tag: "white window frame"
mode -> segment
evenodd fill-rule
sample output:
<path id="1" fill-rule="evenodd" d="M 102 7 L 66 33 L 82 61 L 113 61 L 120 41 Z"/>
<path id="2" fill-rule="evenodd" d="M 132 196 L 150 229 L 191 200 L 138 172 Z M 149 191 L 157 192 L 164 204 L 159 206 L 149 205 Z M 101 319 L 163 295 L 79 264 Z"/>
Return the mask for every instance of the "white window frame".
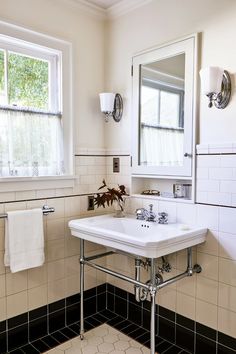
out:
<path id="1" fill-rule="evenodd" d="M 51 88 L 49 98 L 50 107 L 49 111 L 56 112 L 61 112 L 62 108 L 62 104 L 61 100 L 62 96 L 61 91 L 62 86 L 61 83 L 61 69 L 62 55 L 61 51 L 40 46 L 36 44 L 28 43 L 26 41 L 18 40 L 14 38 L 0 34 L 0 48 L 9 52 L 15 53 L 19 55 L 24 55 L 32 58 L 45 60 L 50 63 L 49 78 L 49 87 Z M 6 74 L 6 80 L 7 78 L 7 72 Z M 7 89 L 7 83 L 6 86 Z"/>
<path id="2" fill-rule="evenodd" d="M 74 183 L 74 157 L 73 114 L 72 97 L 73 93 L 72 80 L 72 46 L 69 42 L 23 28 L 15 25 L 0 21 L 0 37 L 1 45 L 4 44 L 8 50 L 12 50 L 12 45 L 18 46 L 21 53 L 32 56 L 32 48 L 29 47 L 32 42 L 36 57 L 42 56 L 43 59 L 51 57 L 51 60 L 56 60 L 60 56 L 57 73 L 51 73 L 50 80 L 59 80 L 57 86 L 61 88 L 59 95 L 59 102 L 52 103 L 52 108 L 59 108 L 63 113 L 62 117 L 64 150 L 65 168 L 65 175 L 61 176 L 26 177 L 6 177 L 0 178 L 0 192 L 22 191 L 44 189 L 73 187 Z"/>

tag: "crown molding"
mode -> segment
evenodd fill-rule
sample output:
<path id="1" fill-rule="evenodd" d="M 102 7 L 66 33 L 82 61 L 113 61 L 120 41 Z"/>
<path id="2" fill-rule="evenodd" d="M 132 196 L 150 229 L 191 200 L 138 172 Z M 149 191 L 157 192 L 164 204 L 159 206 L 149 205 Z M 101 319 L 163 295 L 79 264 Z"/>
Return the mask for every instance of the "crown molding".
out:
<path id="1" fill-rule="evenodd" d="M 84 0 L 60 0 L 65 4 L 70 5 L 80 10 L 82 10 L 95 17 L 102 20 L 106 20 L 107 18 L 107 11 L 104 9 L 100 7 L 90 3 Z"/>
<path id="2" fill-rule="evenodd" d="M 152 1 L 153 0 L 123 0 L 107 9 L 104 9 L 99 6 L 97 6 L 88 2 L 84 0 L 63 0 L 63 2 L 68 4 L 68 3 L 77 7 L 78 8 L 83 10 L 100 19 L 106 20 L 107 19 L 114 19 L 132 11 L 139 7 L 143 6 Z"/>
<path id="3" fill-rule="evenodd" d="M 112 6 L 106 10 L 108 20 L 109 19 L 114 19 L 126 14 L 134 10 L 147 4 L 151 2 L 153 0 L 123 0 L 120 2 Z"/>

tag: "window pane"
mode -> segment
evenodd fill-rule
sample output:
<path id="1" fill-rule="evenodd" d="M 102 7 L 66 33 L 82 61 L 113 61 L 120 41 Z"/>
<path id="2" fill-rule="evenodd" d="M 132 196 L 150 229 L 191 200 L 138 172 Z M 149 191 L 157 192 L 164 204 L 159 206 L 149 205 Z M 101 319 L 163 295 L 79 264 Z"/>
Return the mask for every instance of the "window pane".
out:
<path id="1" fill-rule="evenodd" d="M 52 116 L 45 114 L 6 110 L 1 110 L 0 113 L 0 174 L 1 177 L 16 176 L 37 176 L 60 175 L 64 174 L 64 159 L 61 117 L 58 115 Z"/>
<path id="2" fill-rule="evenodd" d="M 161 91 L 160 106 L 160 125 L 168 127 L 179 127 L 179 112 L 180 98 L 179 94 L 169 92 L 165 91 Z"/>
<path id="3" fill-rule="evenodd" d="M 30 108 L 49 110 L 49 105 L 48 79 L 49 63 L 46 61 L 42 60 L 24 56 L 9 51 L 8 60 L 8 88 L 9 104 L 14 105 L 26 107 L 32 107 Z"/>
<path id="4" fill-rule="evenodd" d="M 4 65 L 5 52 L 2 50 L 0 50 L 0 104 L 2 104 L 2 105 L 7 103 L 6 101 L 5 84 L 5 63 Z"/>
<path id="5" fill-rule="evenodd" d="M 142 123 L 150 124 L 153 125 L 157 125 L 158 123 L 159 102 L 159 91 L 160 90 L 149 87 L 143 85 L 142 87 L 141 100 L 141 115 Z"/>

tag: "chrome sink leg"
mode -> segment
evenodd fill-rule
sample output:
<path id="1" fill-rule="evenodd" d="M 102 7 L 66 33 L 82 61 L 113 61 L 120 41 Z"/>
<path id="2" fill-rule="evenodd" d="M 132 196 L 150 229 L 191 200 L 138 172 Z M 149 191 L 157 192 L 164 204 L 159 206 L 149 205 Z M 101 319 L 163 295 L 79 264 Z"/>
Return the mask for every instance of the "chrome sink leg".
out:
<path id="1" fill-rule="evenodd" d="M 80 239 L 80 339 L 83 340 L 84 338 L 84 240 L 82 239 Z"/>
<path id="2" fill-rule="evenodd" d="M 155 308 L 156 306 L 155 301 L 156 295 L 157 289 L 156 291 L 155 272 L 155 260 L 153 259 L 151 259 L 150 273 L 150 277 L 151 281 L 150 280 L 151 285 L 150 288 L 151 306 L 151 313 L 150 332 L 150 340 L 151 348 L 150 352 L 151 354 L 155 354 Z"/>
<path id="3" fill-rule="evenodd" d="M 140 258 L 136 258 L 135 261 L 135 280 L 140 281 L 140 276 L 141 264 L 141 260 Z M 135 298 L 137 302 L 140 302 L 141 300 L 141 290 L 140 286 L 136 285 L 134 285 Z"/>

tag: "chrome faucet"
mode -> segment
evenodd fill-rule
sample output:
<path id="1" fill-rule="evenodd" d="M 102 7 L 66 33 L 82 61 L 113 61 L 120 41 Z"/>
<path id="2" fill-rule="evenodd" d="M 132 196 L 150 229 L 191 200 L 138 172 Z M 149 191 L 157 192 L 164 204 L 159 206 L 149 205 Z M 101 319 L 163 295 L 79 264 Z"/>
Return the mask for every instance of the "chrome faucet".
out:
<path id="1" fill-rule="evenodd" d="M 148 210 L 144 208 L 140 208 L 136 210 L 136 219 L 140 220 L 144 220 L 154 222 L 156 221 L 156 215 L 153 211 L 153 204 L 150 204 L 149 206 L 149 210 Z"/>

